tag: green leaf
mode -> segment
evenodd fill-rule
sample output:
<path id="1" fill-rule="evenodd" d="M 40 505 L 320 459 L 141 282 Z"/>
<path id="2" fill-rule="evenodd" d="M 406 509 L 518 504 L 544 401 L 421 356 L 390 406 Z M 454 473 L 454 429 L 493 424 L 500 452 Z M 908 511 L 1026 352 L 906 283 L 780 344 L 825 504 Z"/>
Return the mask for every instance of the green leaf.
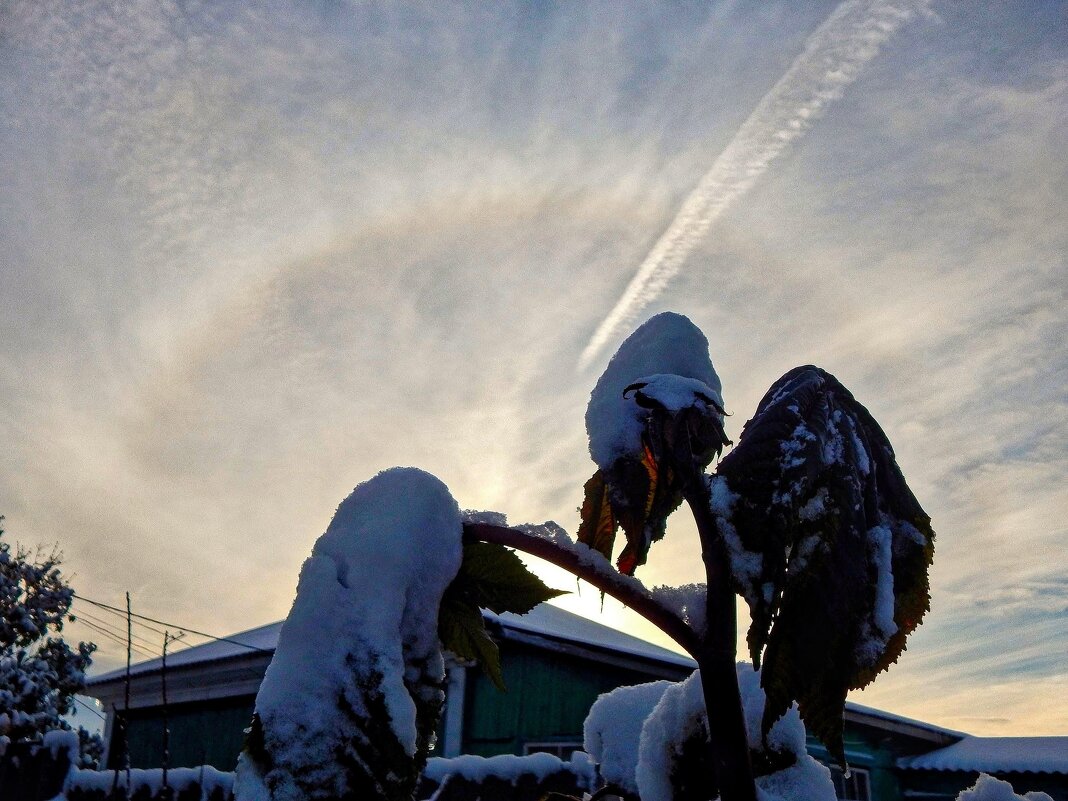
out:
<path id="1" fill-rule="evenodd" d="M 540 603 L 567 592 L 550 588 L 528 569 L 514 551 L 498 544 L 479 542 L 470 542 L 463 545 L 463 559 L 459 573 L 450 588 L 455 587 L 464 599 L 478 607 L 488 609 L 498 614 L 508 612 L 524 615 Z"/>
<path id="2" fill-rule="evenodd" d="M 566 592 L 550 588 L 528 569 L 513 551 L 501 545 L 481 542 L 464 543 L 461 567 L 456 577 L 446 590 L 439 611 L 439 637 L 444 648 L 461 658 L 476 661 L 499 689 L 505 690 L 498 649 L 486 630 L 480 609 L 488 609 L 498 614 L 507 612 L 525 614 L 539 604 Z"/>
<path id="3" fill-rule="evenodd" d="M 439 637 L 443 648 L 451 652 L 461 659 L 475 661 L 499 690 L 506 691 L 500 660 L 499 650 L 487 632 L 481 612 L 477 606 L 453 596 L 447 592 L 441 603 L 439 614 Z"/>

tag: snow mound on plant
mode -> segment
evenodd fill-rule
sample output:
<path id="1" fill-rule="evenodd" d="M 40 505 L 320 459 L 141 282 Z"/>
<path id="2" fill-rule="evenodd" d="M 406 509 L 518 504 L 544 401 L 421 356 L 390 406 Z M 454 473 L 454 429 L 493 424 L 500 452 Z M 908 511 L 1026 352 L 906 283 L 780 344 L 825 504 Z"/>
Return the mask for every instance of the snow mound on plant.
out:
<path id="1" fill-rule="evenodd" d="M 623 398 L 624 389 L 640 380 L 652 381 L 658 399 L 670 406 L 672 397 L 678 396 L 680 406 L 692 401 L 694 390 L 706 393 L 722 408 L 722 385 L 709 357 L 707 338 L 686 316 L 666 311 L 649 319 L 625 340 L 611 360 L 592 391 L 585 418 L 591 456 L 600 469 L 607 470 L 620 456 L 640 453 L 644 411 L 634 403 Z M 667 377 L 680 377 L 689 381 L 671 383 Z"/>
<path id="2" fill-rule="evenodd" d="M 770 751 L 793 755 L 793 765 L 756 779 L 759 801 L 835 801 L 835 792 L 828 769 L 809 756 L 805 747 L 805 729 L 796 708 L 792 708 L 775 723 L 762 745 L 760 735 L 765 696 L 760 686 L 759 672 L 741 663 L 737 670 L 750 750 Z M 641 728 L 636 774 L 637 792 L 644 801 L 671 801 L 673 797 L 672 776 L 682 755 L 682 749 L 688 738 L 708 728 L 699 670 L 683 681 L 668 687 Z"/>
<path id="3" fill-rule="evenodd" d="M 608 783 L 637 795 L 638 787 L 635 772 L 638 761 L 638 749 L 643 723 L 673 682 L 661 680 L 654 682 L 630 686 L 624 686 L 600 695 L 591 707 L 584 724 L 584 749 L 598 764 L 602 778 Z"/>
<path id="4" fill-rule="evenodd" d="M 277 648 L 257 696 L 256 707 L 268 760 L 256 759 L 250 748 L 239 761 L 235 790 L 239 798 L 297 799 L 350 793 L 355 789 L 413 785 L 433 733 L 424 731 L 443 702 L 444 667 L 437 636 L 438 609 L 443 592 L 460 569 L 462 524 L 458 505 L 440 480 L 414 468 L 393 468 L 358 486 L 339 506 L 326 532 L 319 538 L 301 570 L 296 599 L 281 628 Z"/>
<path id="5" fill-rule="evenodd" d="M 1027 792 L 1022 795 L 1017 795 L 1009 782 L 1000 780 L 989 775 L 981 773 L 975 785 L 961 792 L 957 797 L 957 801 L 1053 801 L 1052 797 L 1043 792 L 1035 791 Z"/>

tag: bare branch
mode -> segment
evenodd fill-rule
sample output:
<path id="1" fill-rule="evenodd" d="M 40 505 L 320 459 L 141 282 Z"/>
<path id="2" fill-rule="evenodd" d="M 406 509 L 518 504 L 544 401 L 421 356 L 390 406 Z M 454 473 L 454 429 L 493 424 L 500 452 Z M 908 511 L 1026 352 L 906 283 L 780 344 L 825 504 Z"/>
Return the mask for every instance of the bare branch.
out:
<path id="1" fill-rule="evenodd" d="M 637 581 L 608 567 L 602 568 L 594 562 L 583 559 L 580 553 L 544 538 L 528 534 L 516 529 L 484 523 L 469 522 L 464 524 L 465 535 L 481 541 L 503 545 L 540 558 L 566 570 L 624 604 L 657 626 L 696 659 L 701 647 L 700 637 L 678 614 L 659 603 L 652 596 L 636 587 Z"/>

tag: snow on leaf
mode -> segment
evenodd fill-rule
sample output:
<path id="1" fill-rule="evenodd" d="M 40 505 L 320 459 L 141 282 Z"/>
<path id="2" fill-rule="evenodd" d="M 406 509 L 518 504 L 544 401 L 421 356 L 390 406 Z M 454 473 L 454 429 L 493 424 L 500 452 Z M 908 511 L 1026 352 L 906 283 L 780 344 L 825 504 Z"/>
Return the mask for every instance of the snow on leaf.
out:
<path id="1" fill-rule="evenodd" d="M 667 517 L 681 504 L 684 486 L 716 456 L 727 441 L 722 428 L 723 410 L 720 381 L 708 356 L 708 341 L 687 317 L 667 312 L 650 319 L 624 341 L 593 389 L 586 416 L 591 455 L 600 469 L 587 484 L 578 541 L 610 557 L 617 526 L 623 529 L 627 543 L 616 563 L 620 571 L 630 576 L 644 562 L 651 544 L 664 536 Z"/>
<path id="2" fill-rule="evenodd" d="M 899 657 L 908 636 L 929 608 L 928 570 L 933 554 L 933 535 L 928 518 L 904 481 L 888 439 L 867 410 L 830 373 L 808 365 L 790 371 L 772 386 L 743 430 L 738 446 L 720 463 L 714 483 L 712 511 L 728 544 L 735 586 L 751 607 L 752 623 L 747 637 L 754 664 L 763 664 L 762 678 L 768 697 L 764 723 L 765 730 L 796 700 L 807 726 L 843 764 L 842 713 L 847 691 L 865 686 Z"/>

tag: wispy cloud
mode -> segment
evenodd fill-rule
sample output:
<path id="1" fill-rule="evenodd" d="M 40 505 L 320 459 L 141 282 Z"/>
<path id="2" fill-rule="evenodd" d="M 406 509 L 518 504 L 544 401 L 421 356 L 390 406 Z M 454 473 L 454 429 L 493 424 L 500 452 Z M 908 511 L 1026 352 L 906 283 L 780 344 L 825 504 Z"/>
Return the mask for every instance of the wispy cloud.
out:
<path id="1" fill-rule="evenodd" d="M 955 716 L 1011 719 L 1002 732 L 1030 730 L 1012 702 L 1055 727 L 1067 709 L 1033 699 L 1068 696 L 1062 671 L 1042 653 L 1068 647 L 1056 616 L 1065 588 L 1046 567 L 1064 563 L 1066 327 L 1063 122 L 1068 86 L 1055 5 L 999 6 L 978 17 L 967 3 L 938 2 L 944 25 L 905 24 L 888 3 L 715 2 L 671 7 L 479 4 L 461 14 L 411 6 L 244 7 L 98 1 L 13 2 L 0 15 L 0 340 L 0 509 L 10 538 L 61 543 L 80 593 L 114 602 L 129 588 L 139 611 L 219 634 L 280 618 L 289 606 L 300 560 L 351 486 L 390 464 L 416 464 L 442 477 L 465 506 L 496 507 L 517 520 L 555 519 L 573 529 L 589 462 L 581 418 L 591 385 L 570 368 L 619 289 L 604 278 L 643 260 L 701 174 L 796 59 L 832 54 L 796 78 L 809 92 L 762 101 L 772 149 L 731 150 L 736 171 L 752 160 L 762 183 L 720 217 L 660 296 L 707 332 L 730 410 L 733 437 L 770 382 L 792 365 L 811 361 L 835 372 L 879 418 L 938 533 L 932 613 L 903 660 L 873 686 L 880 706 L 944 722 Z M 649 584 L 693 582 L 701 571 L 693 529 L 675 518 L 642 576 Z M 818 38 L 831 18 L 857 35 L 881 8 L 855 63 L 881 47 L 851 91 L 833 65 L 853 57 Z M 996 710 L 985 707 L 984 679 L 1005 688 Z M 596 617 L 601 605 L 593 593 L 568 603 Z M 901 2 L 896 11 L 922 14 L 923 3 Z"/>
<path id="2" fill-rule="evenodd" d="M 664 290 L 720 215 L 755 184 L 775 160 L 797 141 L 858 76 L 895 32 L 917 13 L 928 9 L 930 0 L 903 0 L 897 3 L 880 0 L 849 0 L 841 4 L 807 40 L 800 55 L 749 116 L 683 204 L 675 218 L 650 251 L 612 310 L 601 322 L 579 357 L 579 369 L 585 368 L 610 341 L 633 327 L 640 313 Z"/>

